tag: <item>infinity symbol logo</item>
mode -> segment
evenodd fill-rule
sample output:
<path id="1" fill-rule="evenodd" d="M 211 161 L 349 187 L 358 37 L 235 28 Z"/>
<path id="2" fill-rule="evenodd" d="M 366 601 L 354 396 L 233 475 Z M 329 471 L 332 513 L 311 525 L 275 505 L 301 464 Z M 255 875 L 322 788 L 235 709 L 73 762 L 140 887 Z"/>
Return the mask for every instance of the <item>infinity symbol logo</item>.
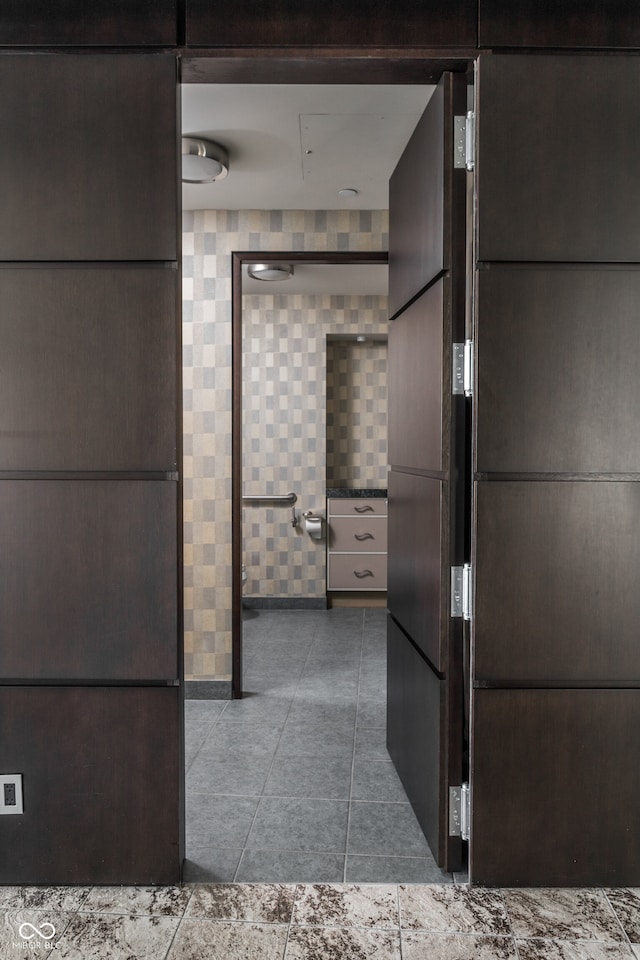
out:
<path id="1" fill-rule="evenodd" d="M 42 924 L 40 928 L 39 928 L 28 922 L 20 924 L 19 931 L 19 935 L 25 940 L 32 940 L 36 935 L 40 937 L 44 940 L 50 940 L 54 937 L 56 932 L 53 924 L 46 922 Z M 50 933 L 45 933 L 45 928 L 51 931 Z M 24 932 L 29 930 L 34 931 L 30 933 Z"/>

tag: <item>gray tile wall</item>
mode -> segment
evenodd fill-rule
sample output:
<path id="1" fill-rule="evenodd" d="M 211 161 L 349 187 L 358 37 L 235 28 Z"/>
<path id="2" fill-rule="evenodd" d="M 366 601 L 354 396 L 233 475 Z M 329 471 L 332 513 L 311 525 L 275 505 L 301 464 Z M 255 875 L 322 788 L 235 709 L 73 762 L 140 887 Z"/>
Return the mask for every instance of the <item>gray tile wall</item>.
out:
<path id="1" fill-rule="evenodd" d="M 272 251 L 387 250 L 387 211 L 185 211 L 183 222 L 184 453 L 185 677 L 196 679 L 229 679 L 231 672 L 231 252 L 238 250 Z"/>

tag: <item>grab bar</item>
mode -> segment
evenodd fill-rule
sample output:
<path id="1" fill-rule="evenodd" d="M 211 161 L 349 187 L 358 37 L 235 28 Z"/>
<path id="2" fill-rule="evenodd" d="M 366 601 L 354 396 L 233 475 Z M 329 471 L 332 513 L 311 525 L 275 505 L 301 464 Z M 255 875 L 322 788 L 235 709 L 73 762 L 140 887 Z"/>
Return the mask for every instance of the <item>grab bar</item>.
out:
<path id="1" fill-rule="evenodd" d="M 292 492 L 285 495 L 263 495 L 259 496 L 245 495 L 242 496 L 242 502 L 246 502 L 270 504 L 294 505 L 297 501 L 297 495 Z"/>

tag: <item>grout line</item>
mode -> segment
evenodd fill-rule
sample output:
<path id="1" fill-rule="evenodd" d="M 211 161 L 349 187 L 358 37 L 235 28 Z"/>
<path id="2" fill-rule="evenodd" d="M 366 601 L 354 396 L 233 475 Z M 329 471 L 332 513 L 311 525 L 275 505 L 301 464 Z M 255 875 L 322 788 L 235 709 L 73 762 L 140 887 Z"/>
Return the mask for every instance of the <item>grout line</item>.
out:
<path id="1" fill-rule="evenodd" d="M 356 757 L 357 729 L 358 710 L 360 699 L 360 691 L 362 675 L 362 669 L 364 646 L 365 607 L 362 612 L 361 627 L 360 658 L 358 673 L 358 682 L 356 698 L 356 707 L 354 719 L 353 742 L 350 783 L 349 790 L 349 800 L 347 814 L 347 826 L 345 842 L 345 852 L 343 872 L 343 882 L 347 883 L 346 876 L 347 872 L 349 843 L 351 827 L 351 820 Z"/>

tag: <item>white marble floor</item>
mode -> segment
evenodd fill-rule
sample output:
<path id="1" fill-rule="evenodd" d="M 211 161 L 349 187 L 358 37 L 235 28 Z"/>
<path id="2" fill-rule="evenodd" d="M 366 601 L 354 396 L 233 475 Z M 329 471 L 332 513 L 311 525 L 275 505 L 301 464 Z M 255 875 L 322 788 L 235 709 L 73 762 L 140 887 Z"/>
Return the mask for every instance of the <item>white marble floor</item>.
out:
<path id="1" fill-rule="evenodd" d="M 637 960 L 640 956 L 640 889 L 537 889 L 489 890 L 458 885 L 386 884 L 186 884 L 181 887 L 56 887 L 0 887 L 0 954 L 2 960 L 45 957 L 68 960 L 322 960 L 552 960 Z"/>

